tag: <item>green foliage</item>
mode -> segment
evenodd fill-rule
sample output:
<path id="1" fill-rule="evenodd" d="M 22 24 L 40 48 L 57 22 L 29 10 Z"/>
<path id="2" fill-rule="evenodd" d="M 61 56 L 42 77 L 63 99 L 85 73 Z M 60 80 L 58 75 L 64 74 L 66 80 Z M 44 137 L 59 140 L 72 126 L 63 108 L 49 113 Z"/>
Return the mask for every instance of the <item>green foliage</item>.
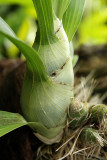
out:
<path id="1" fill-rule="evenodd" d="M 3 5 L 0 5 L 0 14 L 14 31 L 15 31 L 16 35 L 22 40 L 26 41 L 28 44 L 32 45 L 35 37 L 34 31 L 35 33 L 37 29 L 36 24 L 34 20 L 37 16 L 33 5 L 30 6 L 29 4 L 27 7 L 26 2 L 27 1 L 22 2 L 25 3 L 25 6 L 21 5 L 20 6 L 16 6 L 16 9 L 14 10 L 11 9 L 11 6 L 9 2 L 5 4 L 5 1 L 3 1 Z M 5 48 L 5 54 L 2 50 L 1 54 L 3 55 L 3 54 L 10 58 L 15 58 L 19 57 L 20 53 L 18 49 L 12 43 L 7 40 L 6 40 L 0 36 L 0 49 L 1 51 L 4 46 Z M 12 2 L 10 3 L 14 5 L 14 1 L 10 1 Z M 20 5 L 21 0 L 17 1 Z"/>
<path id="2" fill-rule="evenodd" d="M 53 8 L 56 15 L 60 20 L 62 19 L 63 15 L 68 7 L 70 3 L 71 0 L 65 0 L 67 1 L 63 0 L 53 0 Z"/>
<path id="3" fill-rule="evenodd" d="M 87 43 L 91 45 L 94 44 L 102 44 L 106 43 L 107 39 L 107 9 L 105 8 L 103 8 L 99 10 L 92 13 L 85 17 L 84 18 L 79 28 L 79 32 L 80 42 L 78 43 L 82 44 Z"/>
<path id="4" fill-rule="evenodd" d="M 19 114 L 17 113 L 13 113 L 2 111 L 0 111 L 0 137 L 10 132 L 11 131 L 16 129 L 27 124 L 26 120 Z"/>
<path id="5" fill-rule="evenodd" d="M 54 32 L 53 14 L 52 5 L 52 0 L 43 1 L 37 0 L 38 1 L 33 0 L 34 4 L 37 14 L 39 25 L 40 35 L 38 35 L 36 43 L 39 43 L 37 44 L 41 43 L 43 45 L 56 42 L 57 40 L 57 39 Z"/>
<path id="6" fill-rule="evenodd" d="M 31 31 L 32 28 L 35 32 L 36 30 L 36 26 L 33 22 L 33 20 L 27 12 L 28 12 L 27 9 L 28 8 L 20 8 L 22 7 L 19 8 L 15 11 L 9 14 L 5 19 L 6 21 L 15 32 L 17 34 L 18 38 L 22 39 L 20 40 L 25 40 L 26 42 L 30 44 L 33 43 L 34 38 L 33 37 L 36 35 L 32 36 L 32 37 L 32 41 L 30 37 Z M 5 40 L 3 41 L 6 49 L 6 55 L 11 58 L 15 58 L 19 56 L 19 51 L 17 47 L 7 40 Z M 19 17 L 18 20 L 19 21 L 16 21 L 17 17 Z M 33 28 L 32 26 L 33 24 Z"/>
<path id="7" fill-rule="evenodd" d="M 27 6 L 33 6 L 33 4 L 31 0 L 26 0 L 28 1 L 24 0 L 23 1 L 21 0 L 0 0 L 0 5 L 3 4 L 15 4 Z"/>
<path id="8" fill-rule="evenodd" d="M 71 40 L 73 37 L 79 25 L 83 12 L 85 0 L 71 0 L 70 4 L 65 13 L 62 20 L 63 24 L 65 30 L 69 41 L 71 41 Z"/>
<path id="9" fill-rule="evenodd" d="M 2 18 L 0 18 L 0 33 L 5 36 L 12 42 L 21 50 L 28 61 L 30 67 L 29 67 L 31 70 L 32 72 L 33 70 L 34 74 L 35 72 L 37 77 L 34 77 L 38 80 L 36 81 L 43 79 L 41 78 L 46 79 L 47 79 L 47 75 L 42 62 L 39 56 L 35 50 L 25 43 L 17 38 L 16 36 L 9 26 L 4 22 Z"/>

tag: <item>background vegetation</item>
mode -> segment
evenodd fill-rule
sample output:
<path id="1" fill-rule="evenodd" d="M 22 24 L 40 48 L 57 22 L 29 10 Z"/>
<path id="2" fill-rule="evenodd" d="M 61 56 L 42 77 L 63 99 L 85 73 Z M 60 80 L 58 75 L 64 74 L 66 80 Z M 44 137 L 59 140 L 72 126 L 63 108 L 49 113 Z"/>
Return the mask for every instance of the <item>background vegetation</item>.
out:
<path id="1" fill-rule="evenodd" d="M 107 1 L 105 0 L 86 0 L 85 9 L 84 15 L 83 16 L 82 21 L 76 34 L 73 41 L 75 48 L 79 47 L 79 46 L 84 44 L 89 45 L 94 45 L 105 44 L 107 39 Z M 29 44 L 32 45 L 34 40 L 34 34 L 36 30 L 36 26 L 34 22 L 37 17 L 33 6 L 32 1 L 28 0 L 27 1 L 15 0 L 0 0 L 0 15 L 10 26 L 15 32 L 19 38 L 25 41 Z M 18 49 L 10 42 L 6 39 L 3 38 L 5 37 L 0 36 L 0 59 L 8 57 L 9 58 L 22 57 Z"/>

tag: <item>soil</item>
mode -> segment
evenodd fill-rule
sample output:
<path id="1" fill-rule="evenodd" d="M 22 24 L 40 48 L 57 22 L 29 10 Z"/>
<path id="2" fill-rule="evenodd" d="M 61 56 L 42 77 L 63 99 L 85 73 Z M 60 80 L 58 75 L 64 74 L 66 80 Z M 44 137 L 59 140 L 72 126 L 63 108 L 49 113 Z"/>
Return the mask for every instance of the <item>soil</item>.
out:
<path id="1" fill-rule="evenodd" d="M 75 69 L 76 71 L 75 80 L 75 84 L 78 84 L 80 81 L 80 76 L 85 77 L 89 75 L 89 73 L 94 72 L 93 77 L 96 81 L 97 85 L 94 91 L 94 94 L 98 93 L 102 94 L 106 94 L 107 92 L 107 44 L 103 45 L 95 46 L 81 46 L 77 51 L 76 49 L 75 54 L 79 55 L 79 59 L 78 64 L 77 64 Z M 107 105 L 107 96 L 105 96 L 104 104 L 105 102 Z"/>
<path id="2" fill-rule="evenodd" d="M 6 59 L 8 60 L 4 60 L 0 61 L 0 110 L 2 110 L 16 113 L 20 113 L 22 114 L 20 106 L 20 95 L 22 86 L 22 82 L 24 77 L 24 75 L 26 68 L 26 62 L 24 62 L 19 59 L 18 60 L 12 59 Z M 23 127 L 18 129 L 0 138 L 0 160 L 32 160 L 33 158 L 33 152 L 36 151 L 36 147 L 38 147 L 39 143 L 41 143 L 33 134 L 29 127 L 25 126 Z M 34 145 L 34 149 L 33 151 L 33 147 Z"/>
<path id="3" fill-rule="evenodd" d="M 12 112 L 17 112 L 22 114 L 20 106 L 20 96 L 22 85 L 23 80 L 26 68 L 26 62 L 19 60 L 21 59 L 14 60 L 16 59 L 6 59 L 0 61 L 0 110 L 2 110 Z M 39 146 L 43 145 L 33 134 L 31 129 L 29 127 L 25 126 L 24 126 L 0 138 L 0 160 L 33 160 L 40 159 L 37 157 L 37 153 Z M 76 73 L 75 84 L 78 84 L 81 76 L 87 76 L 90 72 L 94 70 L 95 72 L 94 76 L 98 83 L 94 93 L 100 93 L 105 94 L 107 90 L 107 45 L 102 45 L 104 46 L 95 46 L 89 47 L 85 46 L 81 46 L 75 53 L 79 55 L 79 61 L 75 69 Z M 103 102 L 107 103 L 107 98 L 105 98 Z"/>

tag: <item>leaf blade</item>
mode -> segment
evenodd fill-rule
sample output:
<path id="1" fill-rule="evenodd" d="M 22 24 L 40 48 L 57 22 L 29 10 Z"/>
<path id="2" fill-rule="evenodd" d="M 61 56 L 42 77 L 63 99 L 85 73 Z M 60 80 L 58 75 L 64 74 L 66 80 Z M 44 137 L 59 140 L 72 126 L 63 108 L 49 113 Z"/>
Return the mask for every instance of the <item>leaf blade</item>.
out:
<path id="1" fill-rule="evenodd" d="M 62 19 L 63 15 L 68 7 L 70 3 L 70 0 L 65 0 L 67 1 L 63 0 L 53 0 L 53 8 L 56 15 L 60 20 Z"/>
<path id="2" fill-rule="evenodd" d="M 21 115 L 17 113 L 13 113 L 2 111 L 0 111 L 0 137 L 1 137 L 6 134 L 20 127 L 28 124 L 28 123 Z"/>
<path id="3" fill-rule="evenodd" d="M 63 20 L 62 20 L 64 28 L 68 37 L 68 38 L 70 42 L 73 37 L 79 25 L 80 21 L 82 17 L 84 6 L 85 0 L 71 0 L 71 1 L 68 7 L 66 12 L 65 13 L 63 17 Z"/>
<path id="4" fill-rule="evenodd" d="M 32 68 L 34 73 L 36 73 L 36 75 L 35 80 L 39 81 L 44 80 L 48 80 L 48 77 L 44 66 L 41 59 L 36 51 L 24 42 L 17 38 L 15 34 L 11 29 L 0 16 L 0 33 L 6 37 L 20 49 L 23 53 Z"/>
<path id="5" fill-rule="evenodd" d="M 38 19 L 39 24 L 38 28 L 39 27 L 40 32 L 37 31 L 37 35 L 39 32 L 40 35 L 39 36 L 38 34 L 39 38 L 37 36 L 36 43 L 38 43 L 40 42 L 40 43 L 44 45 L 45 44 L 49 44 L 49 42 L 53 43 L 53 42 L 57 41 L 57 39 L 54 32 L 53 14 L 52 5 L 52 0 L 33 0 L 33 1 L 36 11 Z M 38 38 L 40 41 L 38 42 Z"/>

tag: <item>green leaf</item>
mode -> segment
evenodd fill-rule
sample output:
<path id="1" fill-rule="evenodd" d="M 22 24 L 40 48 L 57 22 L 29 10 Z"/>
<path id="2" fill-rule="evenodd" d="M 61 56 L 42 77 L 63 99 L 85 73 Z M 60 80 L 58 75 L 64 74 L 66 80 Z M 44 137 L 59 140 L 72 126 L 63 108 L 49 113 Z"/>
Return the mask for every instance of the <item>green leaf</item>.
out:
<path id="1" fill-rule="evenodd" d="M 73 37 L 78 27 L 82 17 L 84 6 L 85 0 L 71 0 L 70 4 L 67 9 L 63 17 L 62 22 L 63 20 L 63 25 L 69 40 L 70 42 Z"/>
<path id="2" fill-rule="evenodd" d="M 71 0 L 65 0 L 67 1 L 63 0 L 53 0 L 53 8 L 56 15 L 60 20 L 62 19 L 63 15 L 68 7 L 70 3 Z"/>
<path id="3" fill-rule="evenodd" d="M 50 40 L 52 43 L 56 41 L 57 39 L 54 32 L 54 28 L 53 17 L 52 2 L 52 0 L 33 0 L 34 4 L 36 10 L 39 23 L 40 35 L 40 43 L 43 44 L 49 44 Z"/>
<path id="4" fill-rule="evenodd" d="M 0 111 L 0 137 L 10 132 L 11 131 L 12 131 L 20 127 L 28 124 L 24 118 L 19 114 L 17 113 L 13 113 L 2 111 Z"/>
<path id="5" fill-rule="evenodd" d="M 35 78 L 36 81 L 47 80 L 48 80 L 48 77 L 43 64 L 42 61 L 36 51 L 28 45 L 16 37 L 15 33 L 11 30 L 11 29 L 5 22 L 1 17 L 0 19 L 0 33 L 4 35 L 5 36 L 20 49 L 26 58 L 28 62 L 31 65 L 29 65 L 31 70 L 33 71 L 31 72 L 36 73 L 33 75 L 36 75 Z"/>
<path id="6" fill-rule="evenodd" d="M 63 128 L 62 126 L 54 128 L 49 129 L 42 125 L 41 123 L 37 122 L 27 122 L 21 115 L 17 113 L 13 113 L 4 111 L 0 111 L 0 137 L 1 137 L 6 134 L 20 127 L 25 125 L 29 125 L 34 131 L 35 129 L 35 132 L 38 132 L 44 136 L 46 136 L 48 138 L 53 138 L 56 134 L 57 136 L 57 132 L 58 132 Z"/>
<path id="7" fill-rule="evenodd" d="M 54 128 L 49 129 L 42 125 L 41 123 L 37 122 L 27 122 L 21 115 L 17 113 L 13 113 L 4 111 L 0 111 L 0 137 L 1 137 L 6 134 L 20 127 L 25 125 L 29 125 L 35 132 L 39 132 L 42 135 L 47 137 L 48 138 L 54 138 L 52 137 L 57 136 L 57 133 L 63 128 L 62 126 Z"/>
<path id="8" fill-rule="evenodd" d="M 5 4 L 15 4 L 27 6 L 33 6 L 32 0 L 26 0 L 28 1 L 24 0 L 0 0 L 0 5 Z"/>

